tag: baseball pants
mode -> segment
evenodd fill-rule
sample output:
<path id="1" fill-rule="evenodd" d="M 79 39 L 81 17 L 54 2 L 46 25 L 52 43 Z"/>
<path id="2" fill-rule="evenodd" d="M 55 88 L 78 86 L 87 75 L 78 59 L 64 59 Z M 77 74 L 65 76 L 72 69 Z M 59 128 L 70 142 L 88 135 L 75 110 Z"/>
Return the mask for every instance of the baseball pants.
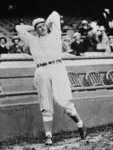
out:
<path id="1" fill-rule="evenodd" d="M 34 80 L 34 83 L 36 87 L 38 94 L 38 99 L 40 102 L 40 108 L 42 113 L 43 119 L 43 121 L 52 121 L 53 119 L 54 108 L 53 107 L 53 101 L 54 101 L 60 105 L 62 107 L 63 107 L 66 113 L 71 115 L 72 116 L 76 115 L 77 113 L 76 109 L 74 105 L 70 100 L 72 100 L 72 96 L 71 87 L 66 68 L 62 63 L 55 63 L 57 64 L 52 64 L 45 66 L 37 68 L 36 68 Z"/>

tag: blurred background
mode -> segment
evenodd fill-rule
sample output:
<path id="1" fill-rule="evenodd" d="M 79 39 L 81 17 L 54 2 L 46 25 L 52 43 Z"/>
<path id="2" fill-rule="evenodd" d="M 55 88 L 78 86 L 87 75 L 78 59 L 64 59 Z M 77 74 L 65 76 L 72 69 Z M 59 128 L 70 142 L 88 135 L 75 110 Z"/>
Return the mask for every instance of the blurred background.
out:
<path id="1" fill-rule="evenodd" d="M 41 15 L 39 14 L 48 15 L 52 10 L 56 10 L 58 11 L 63 15 L 68 15 L 72 16 L 74 15 L 79 16 L 83 15 L 81 16 L 95 17 L 102 11 L 105 6 L 107 6 L 111 8 L 113 7 L 113 3 L 112 0 L 76 0 L 23 0 L 3 0 L 5 1 L 1 1 L 0 15 L 1 17 L 4 15 L 8 16 L 11 15 L 31 15 L 36 14 Z"/>

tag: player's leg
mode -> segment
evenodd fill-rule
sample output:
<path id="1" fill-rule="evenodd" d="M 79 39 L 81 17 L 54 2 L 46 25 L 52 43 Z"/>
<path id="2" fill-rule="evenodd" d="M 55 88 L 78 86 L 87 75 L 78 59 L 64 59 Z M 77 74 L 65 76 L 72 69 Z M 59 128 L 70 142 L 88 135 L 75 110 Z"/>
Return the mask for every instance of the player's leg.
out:
<path id="1" fill-rule="evenodd" d="M 68 115 L 76 124 L 78 128 L 78 129 L 81 139 L 84 139 L 85 138 L 84 125 L 82 119 L 81 119 L 79 114 L 78 113 L 73 103 L 69 101 L 64 107 L 65 111 Z"/>
<path id="2" fill-rule="evenodd" d="M 35 79 L 35 85 L 37 89 L 38 95 L 38 99 L 40 102 L 40 107 L 42 115 L 44 128 L 45 130 L 46 141 L 45 144 L 50 145 L 52 144 L 52 130 L 53 114 L 53 96 L 51 82 L 50 78 L 47 76 L 45 75 L 47 74 L 41 74 L 43 75 L 38 75 L 38 79 L 36 76 Z"/>
<path id="3" fill-rule="evenodd" d="M 52 131 L 53 117 L 53 113 L 49 110 L 43 110 L 42 112 L 43 120 L 43 124 L 44 126 L 46 139 L 45 144 L 48 145 L 52 145 Z"/>
<path id="4" fill-rule="evenodd" d="M 62 66 L 60 67 L 59 67 L 56 73 L 56 74 L 55 78 L 54 76 L 52 82 L 53 90 L 53 94 L 57 103 L 62 107 L 64 108 L 66 113 L 71 117 L 69 118 L 72 118 L 75 123 L 76 123 L 80 133 L 81 138 L 83 139 L 84 137 L 83 122 L 75 108 L 73 103 L 69 100 L 72 100 L 73 98 L 70 86 L 70 82 L 68 77 L 66 69 Z"/>

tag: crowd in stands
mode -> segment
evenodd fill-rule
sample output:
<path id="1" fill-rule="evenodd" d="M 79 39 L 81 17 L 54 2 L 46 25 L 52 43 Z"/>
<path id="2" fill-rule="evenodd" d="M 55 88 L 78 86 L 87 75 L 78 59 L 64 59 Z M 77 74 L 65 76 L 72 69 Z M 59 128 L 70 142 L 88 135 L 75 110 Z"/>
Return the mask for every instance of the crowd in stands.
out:
<path id="1" fill-rule="evenodd" d="M 104 26 L 100 25 L 98 25 L 96 21 L 88 22 L 87 20 L 83 20 L 81 23 L 81 26 L 79 26 L 79 29 L 74 32 L 73 33 L 72 37 L 70 38 L 66 36 L 64 36 L 63 43 L 63 49 L 64 51 L 68 51 L 73 54 L 78 56 L 83 55 L 84 52 L 104 52 L 109 53 L 113 52 L 113 35 L 106 32 L 106 28 Z M 70 50 L 71 48 L 71 52 Z"/>
<path id="2" fill-rule="evenodd" d="M 25 53 L 30 54 L 29 48 L 24 45 L 19 37 L 17 36 L 12 37 L 10 44 L 9 42 L 8 42 L 6 37 L 2 36 L 1 38 L 0 36 L 0 54 L 6 54 L 11 53 L 9 54 L 14 53 Z"/>
<path id="3" fill-rule="evenodd" d="M 74 24 L 73 22 L 72 27 L 76 27 L 75 29 L 73 28 L 73 31 L 70 37 L 66 35 L 63 39 L 63 51 L 66 51 L 70 53 L 75 55 L 80 56 L 87 52 L 104 52 L 108 54 L 112 53 L 113 51 L 113 21 L 111 16 L 110 15 L 110 10 L 107 8 L 105 8 L 103 13 L 102 14 L 101 18 L 98 19 L 100 20 L 81 20 L 78 25 L 78 26 Z M 67 26 L 63 29 L 67 28 Z"/>
<path id="4" fill-rule="evenodd" d="M 109 54 L 113 52 L 113 21 L 111 17 L 109 17 L 110 12 L 109 9 L 104 9 L 103 16 L 104 17 L 99 20 L 90 20 L 86 19 L 76 20 L 72 22 L 70 21 L 65 22 L 63 16 L 61 16 L 61 20 L 62 36 L 62 50 L 63 52 L 67 52 L 76 56 L 81 56 L 85 54 L 83 53 L 90 52 L 104 52 Z M 13 36 L 10 37 L 10 42 L 6 36 L 0 36 L 0 54 L 7 53 L 25 53 L 30 54 L 30 50 L 29 49 L 21 40 L 17 34 L 15 30 L 15 23 L 13 24 L 11 20 L 11 22 L 10 31 L 14 32 Z M 2 24 L 0 22 L 0 28 L 4 27 L 3 26 L 2 27 L 3 21 Z M 16 25 L 18 21 L 16 19 Z M 27 21 L 28 25 L 29 24 L 28 22 L 29 18 Z M 7 28 L 8 30 L 8 26 L 7 24 Z M 24 22 L 26 22 L 25 19 Z M 1 33 L 1 29 L 0 31 Z M 16 33 L 16 37 L 15 35 Z"/>

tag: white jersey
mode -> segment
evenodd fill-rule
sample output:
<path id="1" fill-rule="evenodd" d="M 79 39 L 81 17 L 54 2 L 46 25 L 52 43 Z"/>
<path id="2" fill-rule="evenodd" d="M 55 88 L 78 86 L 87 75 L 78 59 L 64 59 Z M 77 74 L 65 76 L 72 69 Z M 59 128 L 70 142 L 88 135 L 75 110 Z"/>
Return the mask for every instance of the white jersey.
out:
<path id="1" fill-rule="evenodd" d="M 54 60 L 61 59 L 62 55 L 62 47 L 61 36 L 60 19 L 60 15 L 56 12 L 54 11 L 48 18 L 46 21 L 46 24 L 52 23 L 52 31 L 45 36 L 41 36 L 39 37 L 31 34 L 28 30 L 29 30 L 34 27 L 26 25 L 18 25 L 16 26 L 16 30 L 17 30 L 19 34 L 21 39 L 30 47 L 30 50 L 34 60 L 36 63 L 37 64 Z"/>

